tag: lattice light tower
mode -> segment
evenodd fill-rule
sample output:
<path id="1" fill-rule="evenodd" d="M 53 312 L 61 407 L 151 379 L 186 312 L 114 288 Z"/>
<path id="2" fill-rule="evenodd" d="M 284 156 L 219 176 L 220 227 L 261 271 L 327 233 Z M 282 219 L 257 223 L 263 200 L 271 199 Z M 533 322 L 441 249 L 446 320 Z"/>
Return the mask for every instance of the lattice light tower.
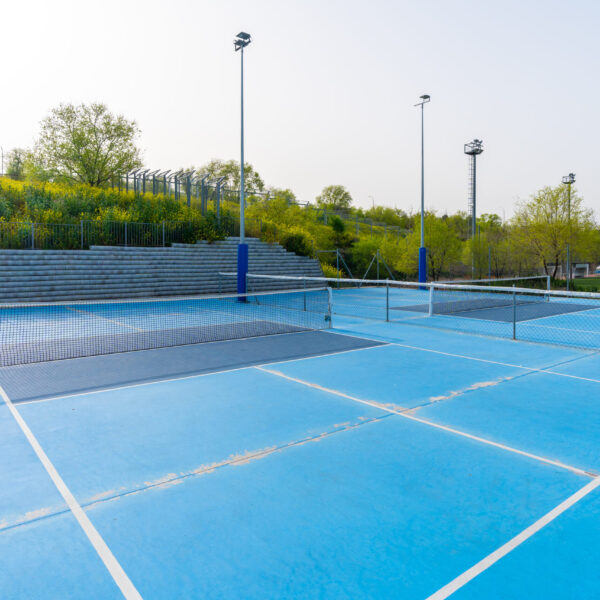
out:
<path id="1" fill-rule="evenodd" d="M 477 224 L 476 199 L 476 164 L 477 156 L 483 152 L 482 141 L 483 140 L 476 139 L 464 145 L 464 153 L 470 157 L 469 170 L 469 211 L 471 214 L 472 236 L 475 237 Z"/>

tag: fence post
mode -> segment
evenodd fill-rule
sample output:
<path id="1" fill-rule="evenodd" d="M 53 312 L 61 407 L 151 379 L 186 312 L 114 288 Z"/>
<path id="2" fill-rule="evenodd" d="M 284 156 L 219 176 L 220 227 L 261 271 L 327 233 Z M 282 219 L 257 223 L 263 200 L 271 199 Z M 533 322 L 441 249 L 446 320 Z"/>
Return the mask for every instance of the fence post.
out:
<path id="1" fill-rule="evenodd" d="M 515 284 L 512 285 L 513 289 L 513 304 L 512 302 L 513 308 L 513 328 L 512 339 L 516 341 L 516 297 Z"/>
<path id="2" fill-rule="evenodd" d="M 488 279 L 491 279 L 491 246 L 488 246 Z"/>
<path id="3" fill-rule="evenodd" d="M 567 253 L 567 257 L 566 282 L 566 290 L 569 291 L 570 289 L 570 281 L 571 277 L 570 275 L 571 271 L 570 252 L 570 246 L 568 243 L 566 246 Z"/>
<path id="4" fill-rule="evenodd" d="M 358 216 L 355 217 L 356 221 L 356 235 L 358 238 L 359 234 L 359 225 Z"/>
<path id="5" fill-rule="evenodd" d="M 81 249 L 84 249 L 84 221 L 82 220 L 80 220 L 80 231 L 81 245 Z"/>
<path id="6" fill-rule="evenodd" d="M 31 249 L 35 249 L 35 225 L 32 221 L 31 226 Z"/>
<path id="7" fill-rule="evenodd" d="M 339 250 L 340 249 L 336 248 L 336 261 L 337 279 L 338 279 L 337 283 L 337 287 L 339 290 L 340 286 L 340 282 L 339 259 Z"/>
<path id="8" fill-rule="evenodd" d="M 163 220 L 162 225 L 162 245 L 164 248 L 165 244 L 165 223 Z"/>
<path id="9" fill-rule="evenodd" d="M 433 316 L 433 304 L 434 288 L 434 284 L 432 283 L 429 288 L 429 292 L 428 311 L 428 315 L 429 317 Z"/>
<path id="10" fill-rule="evenodd" d="M 304 288 L 303 297 L 303 310 L 306 311 L 306 279 L 307 278 L 303 277 L 303 290 Z"/>
<path id="11" fill-rule="evenodd" d="M 547 291 L 550 291 L 551 289 L 551 279 L 550 275 L 548 275 L 546 276 L 547 282 Z"/>
<path id="12" fill-rule="evenodd" d="M 386 278 L 386 322 L 389 322 L 389 280 L 390 279 Z"/>
<path id="13" fill-rule="evenodd" d="M 124 245 L 127 246 L 128 239 L 128 233 L 127 222 L 125 222 L 124 225 Z"/>

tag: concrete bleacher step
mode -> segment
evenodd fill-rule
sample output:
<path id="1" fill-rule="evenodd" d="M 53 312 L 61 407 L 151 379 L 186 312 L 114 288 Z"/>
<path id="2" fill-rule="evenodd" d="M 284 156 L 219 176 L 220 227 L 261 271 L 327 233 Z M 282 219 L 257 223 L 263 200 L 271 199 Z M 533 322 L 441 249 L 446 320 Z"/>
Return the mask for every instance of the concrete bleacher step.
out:
<path id="1" fill-rule="evenodd" d="M 210 243 L 203 241 L 193 244 L 175 244 L 171 247 L 154 248 L 94 246 L 89 250 L 0 250 L 0 302 L 38 302 L 143 297 L 195 294 L 199 295 L 230 291 L 234 292 L 236 287 L 235 278 L 219 277 L 219 272 L 235 272 L 237 267 L 237 238 Z M 318 260 L 298 256 L 287 251 L 278 244 L 270 244 L 251 238 L 248 239 L 250 272 L 275 275 L 309 276 L 323 276 Z M 253 292 L 280 288 L 290 285 L 274 281 L 252 283 Z"/>

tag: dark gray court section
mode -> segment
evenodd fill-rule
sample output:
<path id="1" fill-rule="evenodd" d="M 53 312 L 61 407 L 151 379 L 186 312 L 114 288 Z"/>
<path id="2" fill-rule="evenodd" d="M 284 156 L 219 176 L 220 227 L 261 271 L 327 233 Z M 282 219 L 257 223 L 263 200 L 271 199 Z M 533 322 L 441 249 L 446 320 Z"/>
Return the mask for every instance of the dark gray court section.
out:
<path id="1" fill-rule="evenodd" d="M 466 318 L 513 323 L 513 305 L 479 308 L 476 303 L 483 301 L 477 300 L 470 305 L 468 301 L 462 301 L 458 303 L 442 302 L 433 304 L 433 315 L 448 315 Z M 534 303 L 526 302 L 516 305 L 516 321 L 519 322 L 546 317 L 589 310 L 598 309 L 600 305 L 592 305 L 569 303 L 538 302 Z M 393 310 L 428 313 L 430 308 L 428 304 L 392 307 Z M 456 303 L 459 306 L 450 306 Z"/>
<path id="2" fill-rule="evenodd" d="M 236 368 L 383 345 L 384 343 L 345 335 L 321 331 L 303 332 L 157 349 L 13 366 L 0 368 L 0 382 L 13 402 L 19 402 L 133 384 L 226 370 Z"/>

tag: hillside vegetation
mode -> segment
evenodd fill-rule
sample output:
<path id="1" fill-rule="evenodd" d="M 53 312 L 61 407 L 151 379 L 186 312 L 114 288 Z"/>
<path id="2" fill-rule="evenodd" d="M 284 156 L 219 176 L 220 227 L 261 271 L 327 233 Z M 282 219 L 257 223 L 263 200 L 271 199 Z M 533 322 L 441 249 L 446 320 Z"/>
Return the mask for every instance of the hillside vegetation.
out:
<path id="1" fill-rule="evenodd" d="M 554 276 L 553 265 L 564 263 L 567 241 L 571 240 L 571 256 L 576 260 L 595 263 L 600 260 L 600 235 L 591 214 L 583 209 L 578 198 L 572 199 L 570 231 L 562 213 L 562 189 L 546 188 L 519 209 L 512 221 L 504 223 L 495 215 L 480 215 L 477 236 L 470 240 L 470 220 L 466 213 L 439 216 L 428 212 L 425 219 L 425 242 L 428 249 L 428 266 L 430 277 L 435 279 L 471 275 L 473 267 L 476 277 L 538 274 L 544 272 Z M 386 264 L 394 277 L 412 279 L 416 276 L 420 223 L 418 215 L 408 215 L 399 210 L 374 207 L 371 211 L 349 208 L 302 206 L 290 201 L 289 195 L 275 192 L 269 197 L 249 196 L 246 214 L 246 229 L 248 235 L 279 243 L 298 254 L 319 257 L 322 263 L 329 265 L 328 274 L 337 263 L 334 250 L 338 248 L 353 276 L 363 277 L 376 252 L 381 256 L 380 277 L 388 276 Z M 214 240 L 239 233 L 239 205 L 233 201 L 222 202 L 220 218 L 216 217 L 214 202 L 209 202 L 207 214 L 201 215 L 196 198 L 189 208 L 184 200 L 161 194 L 138 194 L 80 184 L 23 182 L 0 177 L 0 228 L 2 222 L 35 223 L 77 223 L 81 221 L 135 223 L 185 222 L 193 225 L 188 241 L 199 239 Z M 548 203 L 554 211 L 549 224 L 539 214 Z M 374 262 L 368 277 L 375 277 Z M 370 226 L 369 218 L 379 224 Z"/>

